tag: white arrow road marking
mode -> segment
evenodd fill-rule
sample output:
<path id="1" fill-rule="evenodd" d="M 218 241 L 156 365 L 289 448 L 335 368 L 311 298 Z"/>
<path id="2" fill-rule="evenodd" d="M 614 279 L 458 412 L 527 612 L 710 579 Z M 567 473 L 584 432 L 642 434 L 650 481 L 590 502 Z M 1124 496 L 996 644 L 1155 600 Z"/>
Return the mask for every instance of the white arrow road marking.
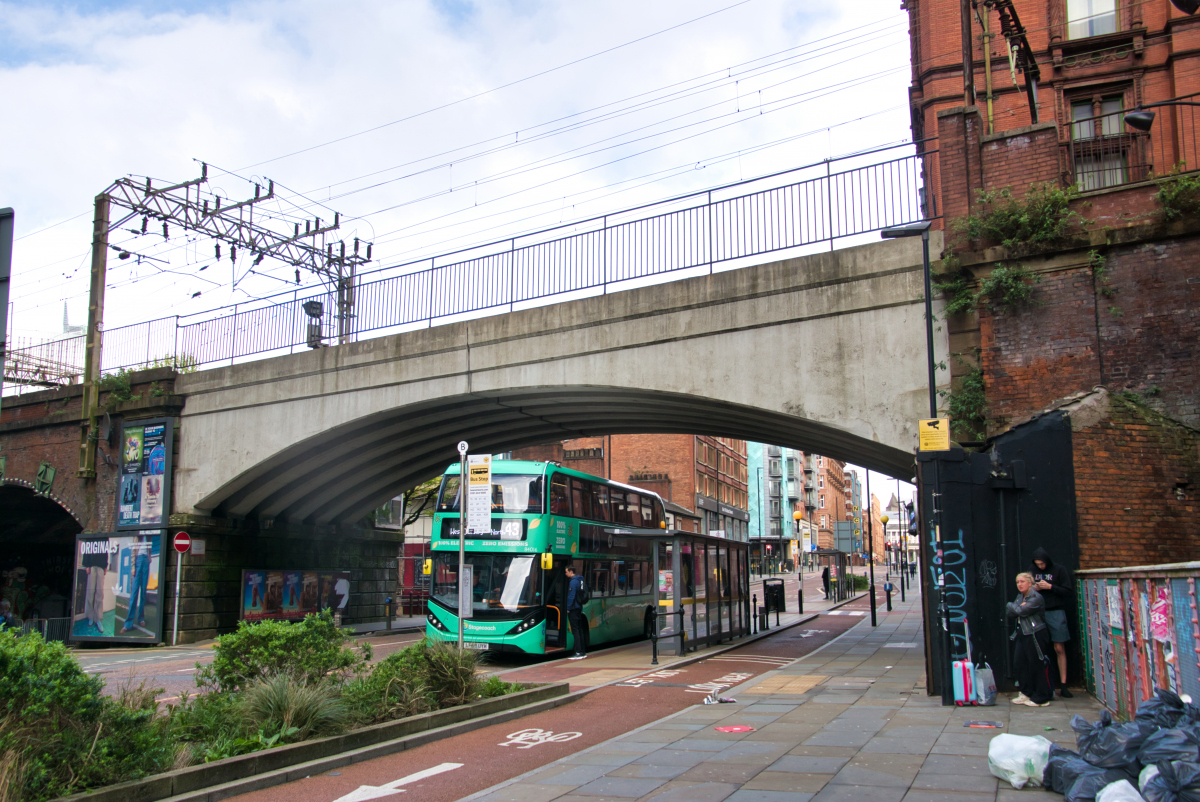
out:
<path id="1" fill-rule="evenodd" d="M 400 786 L 419 781 L 435 775 L 462 767 L 465 764 L 453 763 L 444 763 L 407 776 L 382 786 L 361 786 L 354 791 L 339 798 L 333 802 L 360 802 L 404 792 Z"/>

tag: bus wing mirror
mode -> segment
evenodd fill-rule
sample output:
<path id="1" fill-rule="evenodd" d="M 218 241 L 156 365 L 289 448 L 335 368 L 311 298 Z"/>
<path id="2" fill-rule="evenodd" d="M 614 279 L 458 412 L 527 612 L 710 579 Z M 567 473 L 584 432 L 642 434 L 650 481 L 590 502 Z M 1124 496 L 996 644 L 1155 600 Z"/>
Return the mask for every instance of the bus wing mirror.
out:
<path id="1" fill-rule="evenodd" d="M 541 567 L 545 570 L 552 570 L 554 565 L 554 555 L 550 553 L 543 553 L 541 556 Z"/>
<path id="2" fill-rule="evenodd" d="M 432 575 L 432 559 L 426 559 L 423 563 L 423 568 L 422 570 L 424 575 Z"/>

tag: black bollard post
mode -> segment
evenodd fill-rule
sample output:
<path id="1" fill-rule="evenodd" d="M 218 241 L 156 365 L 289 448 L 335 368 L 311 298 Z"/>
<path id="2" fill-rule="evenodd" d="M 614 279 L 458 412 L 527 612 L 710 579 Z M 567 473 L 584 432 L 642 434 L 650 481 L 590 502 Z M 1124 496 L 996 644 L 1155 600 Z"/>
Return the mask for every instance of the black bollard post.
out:
<path id="1" fill-rule="evenodd" d="M 890 613 L 892 610 L 892 598 L 893 586 L 889 581 L 885 586 L 886 610 Z"/>
<path id="2" fill-rule="evenodd" d="M 754 612 L 752 624 L 753 626 L 753 630 L 752 634 L 757 634 L 759 630 L 757 595 L 752 593 L 752 609 Z"/>
<path id="3" fill-rule="evenodd" d="M 393 608 L 392 604 L 393 600 L 391 597 L 387 597 L 385 601 L 387 620 L 387 630 L 391 630 L 393 627 Z"/>
<path id="4" fill-rule="evenodd" d="M 653 611 L 653 627 L 651 635 L 652 645 L 652 665 L 658 665 L 657 652 L 658 630 L 658 611 Z"/>

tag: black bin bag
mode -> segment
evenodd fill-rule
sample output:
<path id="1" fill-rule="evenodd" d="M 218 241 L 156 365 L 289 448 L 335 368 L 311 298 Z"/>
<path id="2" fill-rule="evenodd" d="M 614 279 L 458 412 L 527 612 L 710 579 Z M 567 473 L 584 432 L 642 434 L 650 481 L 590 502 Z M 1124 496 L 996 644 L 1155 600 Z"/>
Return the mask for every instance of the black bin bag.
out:
<path id="1" fill-rule="evenodd" d="M 1146 802 L 1200 802 L 1200 764 L 1180 761 L 1165 761 L 1158 764 L 1159 773 L 1150 779 L 1141 791 Z"/>
<path id="2" fill-rule="evenodd" d="M 1077 746 L 1081 757 L 1093 765 L 1102 768 L 1113 768 L 1124 767 L 1136 761 L 1138 753 L 1147 738 L 1158 730 L 1157 726 L 1147 721 L 1134 721 L 1123 724 L 1114 723 L 1109 710 L 1102 710 L 1099 722 L 1092 724 L 1078 714 L 1072 718 L 1071 725 L 1077 735 Z"/>
<path id="3" fill-rule="evenodd" d="M 1105 768 L 1094 766 L 1081 758 L 1070 758 L 1062 764 L 1057 773 L 1056 778 L 1060 788 L 1053 788 L 1071 799 L 1073 792 L 1078 800 L 1093 799 L 1096 793 L 1110 783 L 1125 779 L 1136 784 L 1137 776 L 1124 768 Z M 1092 778 L 1086 783 L 1080 782 L 1086 778 Z M 1087 795 L 1090 790 L 1091 796 Z"/>
<path id="4" fill-rule="evenodd" d="M 1145 765 L 1152 765 L 1167 761 L 1178 761 L 1200 763 L 1200 733 L 1191 728 L 1179 727 L 1180 728 L 1161 729 L 1147 737 L 1138 753 L 1138 761 Z"/>
<path id="5" fill-rule="evenodd" d="M 1069 785 L 1062 780 L 1062 770 L 1067 763 L 1072 760 L 1081 760 L 1077 752 L 1067 749 L 1056 744 L 1051 744 L 1049 751 L 1049 756 L 1043 774 L 1043 786 L 1047 789 L 1061 794 L 1065 793 Z"/>
<path id="6" fill-rule="evenodd" d="M 1167 689 L 1157 688 L 1155 692 L 1155 696 L 1142 702 L 1138 707 L 1135 716 L 1135 720 L 1151 722 L 1160 728 L 1167 729 L 1176 727 L 1184 716 L 1185 704 L 1178 695 Z"/>

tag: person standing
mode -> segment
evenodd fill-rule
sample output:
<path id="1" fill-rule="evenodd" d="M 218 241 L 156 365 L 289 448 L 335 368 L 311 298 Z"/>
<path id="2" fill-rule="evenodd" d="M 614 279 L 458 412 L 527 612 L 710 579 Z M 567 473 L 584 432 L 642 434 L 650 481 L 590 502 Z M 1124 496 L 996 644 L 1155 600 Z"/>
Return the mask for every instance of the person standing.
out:
<path id="1" fill-rule="evenodd" d="M 821 574 L 825 597 L 827 601 L 830 597 L 830 571 L 829 566 L 826 565 L 823 569 Z"/>
<path id="2" fill-rule="evenodd" d="M 1006 608 L 1008 617 L 1017 617 L 1016 644 L 1014 666 L 1020 692 L 1012 703 L 1044 708 L 1054 696 L 1047 655 L 1051 649 L 1049 631 L 1043 616 L 1045 601 L 1033 586 L 1033 576 L 1029 573 L 1021 573 L 1016 578 L 1018 595 Z"/>
<path id="3" fill-rule="evenodd" d="M 1054 563 L 1044 549 L 1040 547 L 1034 550 L 1032 558 L 1034 587 L 1046 602 L 1044 616 L 1057 660 L 1057 675 L 1060 682 L 1060 695 L 1064 698 L 1072 698 L 1072 694 L 1067 687 L 1067 660 L 1066 645 L 1070 640 L 1067 611 L 1074 597 L 1072 572 L 1063 565 Z"/>
<path id="4" fill-rule="evenodd" d="M 568 565 L 564 570 L 568 579 L 567 604 L 566 602 L 568 619 L 573 637 L 574 649 L 571 660 L 579 660 L 587 657 L 584 635 L 584 622 L 582 612 L 581 590 L 583 583 L 582 577 L 577 576 L 573 566 Z"/>

